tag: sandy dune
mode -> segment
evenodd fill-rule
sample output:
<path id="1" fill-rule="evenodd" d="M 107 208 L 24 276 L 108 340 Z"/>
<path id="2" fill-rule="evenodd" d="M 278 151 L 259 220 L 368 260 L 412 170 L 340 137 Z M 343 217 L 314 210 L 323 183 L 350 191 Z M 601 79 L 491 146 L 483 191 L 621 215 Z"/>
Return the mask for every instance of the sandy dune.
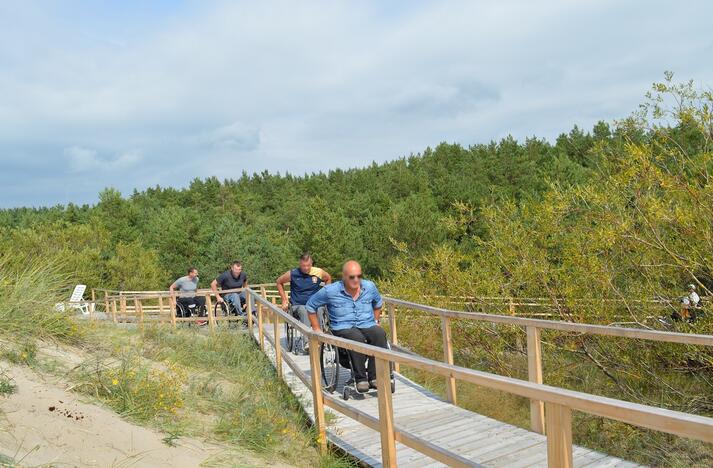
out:
<path id="1" fill-rule="evenodd" d="M 161 440 L 166 436 L 155 431 L 126 422 L 111 410 L 79 401 L 79 396 L 65 390 L 61 382 L 51 381 L 27 368 L 0 363 L 17 384 L 18 392 L 8 397 L 0 397 L 0 453 L 19 461 L 23 465 L 35 466 L 120 467 L 170 467 L 175 468 L 203 466 L 265 466 L 265 460 L 253 459 L 250 455 L 230 453 L 224 448 L 184 438 L 176 440 L 177 447 L 169 447 Z"/>

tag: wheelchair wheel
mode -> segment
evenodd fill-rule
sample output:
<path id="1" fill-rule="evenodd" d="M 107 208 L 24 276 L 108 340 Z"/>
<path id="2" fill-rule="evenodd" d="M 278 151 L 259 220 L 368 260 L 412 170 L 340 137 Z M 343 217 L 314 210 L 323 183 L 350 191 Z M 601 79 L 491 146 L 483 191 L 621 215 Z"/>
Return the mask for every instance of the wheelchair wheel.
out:
<path id="1" fill-rule="evenodd" d="M 330 344 L 323 343 L 320 347 L 320 365 L 324 387 L 327 390 L 331 393 L 335 390 L 338 382 L 340 364 L 339 363 L 339 357 L 338 348 Z"/>
<path id="2" fill-rule="evenodd" d="M 214 316 L 217 317 L 221 316 L 225 317 L 230 313 L 228 312 L 229 306 L 225 303 L 227 302 L 218 302 L 216 301 L 214 308 Z"/>
<path id="3" fill-rule="evenodd" d="M 180 302 L 176 301 L 176 309 L 175 313 L 176 317 L 181 318 L 189 317 L 190 313 L 185 305 Z"/>
<path id="4" fill-rule="evenodd" d="M 285 322 L 285 327 L 286 347 L 286 351 L 288 352 L 292 352 L 294 347 L 294 337 L 295 331 L 294 329 L 289 323 Z"/>

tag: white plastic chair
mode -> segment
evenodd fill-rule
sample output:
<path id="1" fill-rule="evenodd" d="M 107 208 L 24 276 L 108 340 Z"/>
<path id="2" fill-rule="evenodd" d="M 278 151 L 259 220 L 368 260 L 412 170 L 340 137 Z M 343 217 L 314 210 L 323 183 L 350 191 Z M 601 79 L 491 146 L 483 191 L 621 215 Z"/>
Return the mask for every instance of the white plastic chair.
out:
<path id="1" fill-rule="evenodd" d="M 90 309 L 93 305 L 83 300 L 83 296 L 86 289 L 86 285 L 80 284 L 75 286 L 75 287 L 67 303 L 59 303 L 55 305 L 55 309 L 61 311 L 65 311 L 65 304 L 69 307 L 80 310 L 83 315 L 90 315 Z"/>

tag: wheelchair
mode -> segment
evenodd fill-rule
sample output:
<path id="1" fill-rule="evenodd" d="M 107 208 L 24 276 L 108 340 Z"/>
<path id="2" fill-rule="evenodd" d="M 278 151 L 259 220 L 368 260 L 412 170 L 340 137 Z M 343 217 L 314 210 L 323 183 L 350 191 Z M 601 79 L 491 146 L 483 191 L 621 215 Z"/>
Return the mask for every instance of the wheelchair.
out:
<path id="1" fill-rule="evenodd" d="M 214 317 L 218 317 L 220 316 L 224 317 L 233 316 L 241 316 L 243 312 L 241 309 L 236 308 L 235 304 L 231 301 L 225 300 L 221 303 L 216 300 L 214 307 Z M 230 321 L 229 324 L 230 327 Z"/>
<path id="2" fill-rule="evenodd" d="M 176 305 L 176 318 L 187 318 L 193 316 L 198 316 L 203 317 L 207 316 L 207 308 L 205 304 L 199 305 L 194 302 L 190 304 L 186 304 L 177 299 L 175 303 Z"/>
<path id="3" fill-rule="evenodd" d="M 297 338 L 301 338 L 300 332 L 297 332 L 293 326 L 285 320 L 284 327 L 284 334 L 286 341 L 286 350 L 289 352 L 297 352 Z M 325 323 L 326 317 L 326 311 L 320 308 L 318 312 L 319 322 L 321 324 Z M 300 319 L 299 314 L 295 312 L 291 312 L 290 315 L 294 318 L 299 321 Z"/>
<path id="4" fill-rule="evenodd" d="M 320 367 L 324 389 L 330 393 L 335 392 L 339 385 L 340 380 L 345 380 L 341 392 L 342 399 L 347 400 L 352 397 L 357 396 L 361 398 L 368 394 L 373 394 L 377 392 L 377 389 L 370 389 L 366 392 L 358 392 L 356 388 L 351 357 L 347 351 L 331 344 L 321 343 L 320 350 Z M 391 393 L 396 392 L 395 379 L 393 376 L 394 368 L 393 363 L 390 363 L 391 381 Z M 328 316 L 325 314 L 322 328 L 325 333 L 332 334 L 329 330 Z M 348 373 L 342 373 L 340 369 L 348 370 Z M 387 348 L 391 349 L 390 343 L 387 342 Z"/>
<path id="5" fill-rule="evenodd" d="M 295 348 L 295 330 L 293 326 L 289 322 L 285 321 L 284 324 L 284 331 L 286 342 L 286 349 L 287 353 L 295 351 L 294 346 Z M 295 313 L 291 313 L 292 317 L 299 319 L 299 317 L 295 317 Z"/>

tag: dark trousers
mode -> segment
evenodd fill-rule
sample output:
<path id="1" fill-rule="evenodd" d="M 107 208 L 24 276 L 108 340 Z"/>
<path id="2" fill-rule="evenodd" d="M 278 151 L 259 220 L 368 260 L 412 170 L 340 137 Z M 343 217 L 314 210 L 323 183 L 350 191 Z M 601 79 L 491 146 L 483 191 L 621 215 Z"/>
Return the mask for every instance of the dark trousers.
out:
<path id="1" fill-rule="evenodd" d="M 196 314 L 200 314 L 200 310 L 205 306 L 205 297 L 201 296 L 197 296 L 193 297 L 178 297 L 176 300 L 184 306 L 186 311 L 190 314 L 191 308 L 188 306 L 195 305 L 195 309 L 193 309 Z"/>
<path id="2" fill-rule="evenodd" d="M 384 330 L 378 326 L 367 328 L 354 328 L 338 330 L 331 330 L 331 333 L 339 337 L 384 348 L 387 348 L 387 339 Z M 356 382 L 376 379 L 376 360 L 358 352 L 352 351 L 347 351 L 350 356 L 352 364 L 352 369 L 354 373 L 354 378 Z M 366 362 L 368 358 L 368 367 Z"/>

